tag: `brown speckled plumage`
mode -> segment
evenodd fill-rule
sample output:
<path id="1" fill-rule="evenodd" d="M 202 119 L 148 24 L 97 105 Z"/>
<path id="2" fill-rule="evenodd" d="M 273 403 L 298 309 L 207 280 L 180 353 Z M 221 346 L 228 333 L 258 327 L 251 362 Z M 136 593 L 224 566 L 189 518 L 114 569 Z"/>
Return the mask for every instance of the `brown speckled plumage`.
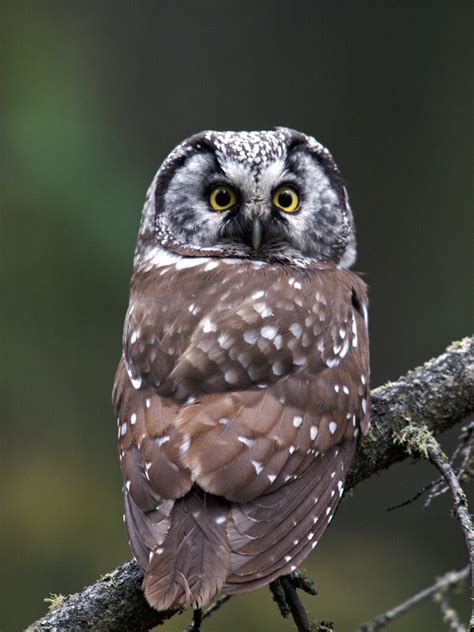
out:
<path id="1" fill-rule="evenodd" d="M 174 606 L 202 606 L 220 590 L 237 592 L 254 589 L 294 569 L 312 551 L 336 511 L 359 431 L 367 432 L 369 414 L 368 385 L 369 375 L 365 285 L 356 275 L 337 266 L 343 254 L 339 238 L 333 260 L 295 253 L 295 243 L 288 252 L 279 242 L 254 253 L 244 244 L 239 254 L 239 244 L 218 243 L 212 252 L 182 243 L 165 247 L 158 227 L 156 249 L 152 248 L 149 200 L 136 258 L 123 341 L 123 355 L 117 371 L 113 399 L 117 415 L 119 451 L 124 481 L 125 516 L 131 547 L 145 572 L 144 589 L 148 601 L 159 610 Z M 169 184 L 170 161 L 165 162 L 166 180 L 155 179 L 156 199 L 161 199 Z M 291 142 L 286 135 L 280 158 Z M 180 154 L 177 169 L 186 169 Z M 262 177 L 260 166 L 256 182 Z"/>

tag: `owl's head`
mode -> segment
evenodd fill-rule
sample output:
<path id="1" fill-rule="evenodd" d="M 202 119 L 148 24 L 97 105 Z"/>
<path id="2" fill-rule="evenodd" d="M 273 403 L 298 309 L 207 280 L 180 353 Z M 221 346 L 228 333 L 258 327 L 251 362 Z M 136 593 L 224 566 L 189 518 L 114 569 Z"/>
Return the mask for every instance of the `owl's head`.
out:
<path id="1" fill-rule="evenodd" d="M 355 259 L 355 233 L 347 193 L 336 165 L 329 151 L 311 137 L 291 129 L 278 128 L 274 131 L 250 132 L 225 132 L 207 131 L 194 135 L 176 148 L 163 163 L 149 189 L 143 213 L 136 253 L 135 265 L 161 257 L 170 259 L 174 255 L 193 257 L 197 256 L 236 257 L 267 261 L 296 262 L 329 261 L 341 267 L 349 267 Z"/>

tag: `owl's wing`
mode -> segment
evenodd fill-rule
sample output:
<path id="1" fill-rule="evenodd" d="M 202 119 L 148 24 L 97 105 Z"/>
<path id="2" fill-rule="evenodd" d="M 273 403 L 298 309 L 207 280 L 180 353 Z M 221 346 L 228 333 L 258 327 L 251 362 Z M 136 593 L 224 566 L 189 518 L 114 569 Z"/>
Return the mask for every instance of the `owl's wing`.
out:
<path id="1" fill-rule="evenodd" d="M 206 395 L 180 412 L 178 423 L 185 440 L 182 451 L 182 461 L 194 474 L 199 485 L 209 493 L 232 501 L 230 513 L 226 514 L 227 536 L 231 552 L 230 571 L 225 584 L 226 591 L 236 592 L 254 589 L 294 569 L 317 543 L 333 516 L 340 499 L 360 428 L 366 426 L 368 417 L 367 403 L 366 373 L 360 373 L 356 355 L 349 354 L 345 366 L 328 368 L 313 376 L 303 370 L 273 385 L 261 390 L 235 392 L 220 396 Z M 361 332 L 361 344 L 365 344 L 365 335 Z"/>
<path id="2" fill-rule="evenodd" d="M 280 488 L 248 503 L 233 506 L 227 534 L 231 548 L 231 571 L 226 579 L 225 590 L 232 593 L 253 590 L 295 569 L 315 547 L 333 517 L 343 491 L 344 481 L 351 462 L 356 442 L 349 440 L 331 448 L 310 463 L 300 474 Z"/>
<path id="3" fill-rule="evenodd" d="M 228 510 L 228 504 L 225 500 L 211 496 L 194 487 L 191 472 L 181 464 L 175 438 L 178 432 L 175 423 L 180 407 L 168 398 L 160 397 L 151 389 L 133 389 L 122 359 L 118 368 L 113 395 L 114 405 L 119 415 L 117 421 L 120 459 L 124 482 L 124 518 L 129 536 L 129 543 L 140 566 L 147 571 L 144 582 L 145 593 L 150 603 L 160 610 L 179 604 L 196 606 L 209 601 L 224 583 L 230 567 L 230 550 L 228 545 L 225 524 L 215 521 L 215 517 Z"/>
<path id="4" fill-rule="evenodd" d="M 193 473 L 194 480 L 205 490 L 238 503 L 248 502 L 270 491 L 274 491 L 300 475 L 311 463 L 335 445 L 356 438 L 366 413 L 362 408 L 365 394 L 365 386 L 347 378 L 344 383 L 348 393 L 340 388 L 337 394 L 333 386 L 338 383 L 338 370 L 332 369 L 322 374 L 309 377 L 305 370 L 289 377 L 281 383 L 261 390 L 235 392 L 222 395 L 204 395 L 195 403 L 181 409 L 175 421 L 180 433 L 175 435 L 172 446 L 179 451 L 181 464 Z M 318 397 L 324 393 L 324 402 Z"/>

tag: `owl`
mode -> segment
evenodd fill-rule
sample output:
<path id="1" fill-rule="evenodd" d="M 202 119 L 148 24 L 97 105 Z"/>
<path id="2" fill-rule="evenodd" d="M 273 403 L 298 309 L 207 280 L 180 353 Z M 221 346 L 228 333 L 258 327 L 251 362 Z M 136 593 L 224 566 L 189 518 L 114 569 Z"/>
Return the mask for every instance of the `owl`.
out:
<path id="1" fill-rule="evenodd" d="M 140 226 L 123 337 L 123 350 L 113 389 L 113 402 L 117 417 L 119 455 L 124 482 L 124 518 L 133 554 L 144 572 L 143 589 L 148 602 L 156 609 L 200 607 L 218 594 L 254 590 L 295 569 L 316 546 L 338 507 L 359 433 L 366 433 L 369 426 L 369 372 L 366 287 L 359 277 L 348 270 L 356 251 L 353 217 L 340 173 L 329 151 L 310 136 L 281 127 L 272 131 L 246 132 L 203 131 L 185 141 L 166 158 L 148 190 Z"/>

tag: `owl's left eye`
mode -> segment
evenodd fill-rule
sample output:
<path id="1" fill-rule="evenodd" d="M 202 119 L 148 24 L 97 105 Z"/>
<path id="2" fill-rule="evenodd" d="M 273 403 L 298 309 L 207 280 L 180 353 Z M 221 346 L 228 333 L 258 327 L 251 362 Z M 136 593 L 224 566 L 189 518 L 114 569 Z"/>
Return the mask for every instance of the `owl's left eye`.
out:
<path id="1" fill-rule="evenodd" d="M 272 202 L 275 207 L 287 213 L 292 213 L 298 209 L 300 200 L 298 192 L 295 188 L 289 185 L 282 185 L 275 190 L 272 197 Z"/>
<path id="2" fill-rule="evenodd" d="M 237 197 L 235 191 L 231 187 L 224 185 L 218 185 L 213 188 L 210 193 L 209 198 L 209 203 L 212 209 L 218 212 L 226 210 L 230 208 L 235 205 L 237 201 Z"/>

